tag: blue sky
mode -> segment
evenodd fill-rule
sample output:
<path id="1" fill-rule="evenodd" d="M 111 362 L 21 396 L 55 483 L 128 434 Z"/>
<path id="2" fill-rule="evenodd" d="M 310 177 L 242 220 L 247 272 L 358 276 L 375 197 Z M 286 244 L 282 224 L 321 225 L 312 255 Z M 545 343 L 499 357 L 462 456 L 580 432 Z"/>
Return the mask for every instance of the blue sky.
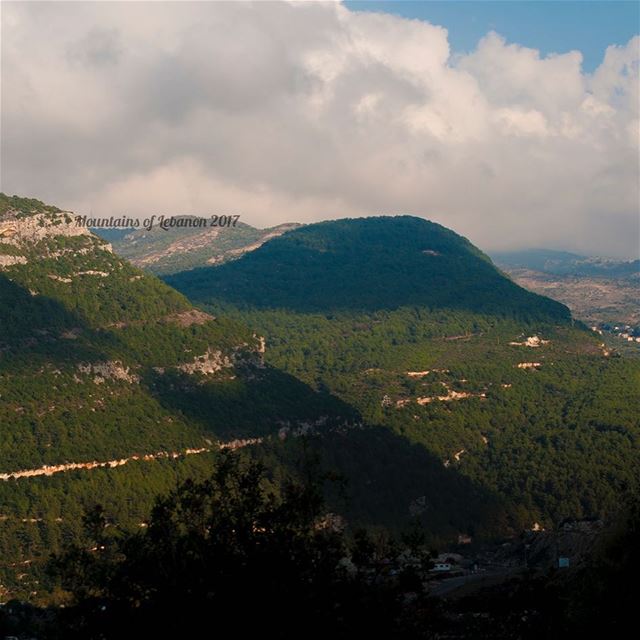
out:
<path id="1" fill-rule="evenodd" d="M 562 53 L 577 49 L 583 53 L 583 70 L 592 72 L 602 60 L 606 47 L 612 44 L 624 45 L 631 37 L 640 32 L 640 3 L 635 1 L 603 0 L 564 1 L 560 0 L 468 0 L 400 1 L 348 1 L 344 4 L 352 10 L 376 11 L 425 20 L 446 27 L 449 32 L 449 41 L 454 52 L 466 52 L 474 49 L 479 39 L 491 30 L 495 30 L 511 42 L 538 49 L 545 55 L 551 53 Z"/>

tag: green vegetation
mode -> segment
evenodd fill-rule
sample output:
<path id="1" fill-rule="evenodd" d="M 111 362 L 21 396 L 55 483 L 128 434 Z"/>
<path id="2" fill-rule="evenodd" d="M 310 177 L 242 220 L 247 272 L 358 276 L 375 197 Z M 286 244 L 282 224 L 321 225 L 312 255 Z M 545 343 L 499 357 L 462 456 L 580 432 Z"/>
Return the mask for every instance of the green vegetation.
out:
<path id="1" fill-rule="evenodd" d="M 402 602 L 405 591 L 424 591 L 418 575 L 429 567 L 429 554 L 418 532 L 406 536 L 401 545 L 389 539 L 374 539 L 362 531 L 351 540 L 326 517 L 322 487 L 325 478 L 309 459 L 301 461 L 305 483 L 292 479 L 274 485 L 262 465 L 232 455 L 221 458 L 211 478 L 199 483 L 189 481 L 156 503 L 146 528 L 133 534 L 123 532 L 100 506 L 85 516 L 86 535 L 80 543 L 69 545 L 49 563 L 53 583 L 59 585 L 58 598 L 68 606 L 40 628 L 40 637 L 96 639 L 135 637 L 172 638 L 201 634 L 215 616 L 227 616 L 237 634 L 297 639 L 303 628 L 312 628 L 317 635 L 345 638 L 364 631 L 396 635 L 410 619 Z M 397 564 L 402 552 L 410 553 L 412 560 L 390 581 L 389 562 Z"/>
<path id="2" fill-rule="evenodd" d="M 500 317 L 517 317 L 525 320 L 548 319 L 567 322 L 570 314 L 563 305 L 524 290 L 499 273 L 488 258 L 465 239 L 439 225 L 409 216 L 398 216 L 325 222 L 300 228 L 276 238 L 237 261 L 214 268 L 199 269 L 165 278 L 167 282 L 194 300 L 203 301 L 215 299 L 242 306 L 310 312 L 344 311 L 367 312 L 417 306 L 432 311 L 440 309 L 461 310 Z"/>
<path id="3" fill-rule="evenodd" d="M 312 629 L 313 637 L 349 638 L 358 635 L 434 640 L 451 635 L 464 640 L 510 640 L 514 638 L 573 638 L 623 634 L 633 625 L 636 581 L 640 557 L 637 544 L 640 522 L 637 498 L 630 501 L 592 542 L 582 561 L 570 569 L 513 569 L 496 578 L 472 576 L 453 598 L 429 598 L 430 588 L 438 589 L 438 581 L 431 573 L 434 552 L 417 522 L 398 537 L 360 529 L 348 534 L 324 502 L 325 487 L 337 479 L 320 468 L 316 457 L 306 451 L 296 466 L 297 474 L 275 478 L 264 465 L 237 453 L 217 456 L 212 473 L 197 481 L 188 480 L 156 500 L 146 526 L 131 530 L 112 517 L 108 506 L 96 505 L 84 514 L 82 531 L 49 560 L 44 578 L 52 589 L 55 606 L 39 608 L 12 601 L 0 610 L 0 632 L 4 635 L 36 635 L 44 640 L 105 640 L 131 637 L 176 638 L 201 634 L 214 620 L 225 618 L 239 634 L 298 639 L 302 630 Z M 546 533 L 522 535 L 519 545 L 532 543 Z"/>
<path id="4" fill-rule="evenodd" d="M 49 552 L 60 552 L 65 544 L 83 545 L 81 513 L 98 501 L 117 518 L 126 540 L 149 520 L 154 497 L 188 478 L 202 480 L 210 474 L 219 441 L 260 437 L 248 454 L 265 465 L 276 485 L 300 476 L 296 465 L 301 449 L 319 454 L 327 467 L 345 476 L 345 493 L 325 487 L 330 510 L 346 516 L 350 529 L 363 525 L 398 530 L 411 521 L 419 521 L 430 544 L 447 545 L 461 533 L 485 540 L 515 533 L 537 521 L 549 524 L 566 517 L 611 513 L 637 467 L 640 364 L 603 356 L 596 337 L 572 323 L 564 306 L 524 291 L 498 272 L 487 258 L 465 240 L 442 227 L 408 217 L 324 223 L 295 230 L 232 263 L 173 277 L 183 294 L 116 257 L 94 235 L 68 236 L 51 231 L 34 242 L 4 243 L 27 262 L 6 265 L 0 274 L 0 474 L 72 462 L 104 461 L 204 448 L 212 452 L 174 459 L 132 460 L 122 466 L 0 481 L 0 598 L 16 595 L 36 601 L 51 595 L 41 569 Z M 535 334 L 549 342 L 534 348 L 511 345 Z M 11 215 L 34 208 L 26 201 L 12 204 Z M 204 305 L 209 315 L 193 308 L 184 293 Z M 521 362 L 540 362 L 539 370 L 517 368 Z M 261 353 L 260 336 L 266 336 L 266 353 Z"/>
<path id="5" fill-rule="evenodd" d="M 529 526 L 536 521 L 551 525 L 567 517 L 603 516 L 617 508 L 619 496 L 629 488 L 638 461 L 640 368 L 637 363 L 604 356 L 596 336 L 569 319 L 566 307 L 520 289 L 493 267 L 489 260 L 462 238 L 441 227 L 412 217 L 333 221 L 305 227 L 282 236 L 236 262 L 213 269 L 199 269 L 166 279 L 209 311 L 240 320 L 267 337 L 267 361 L 316 388 L 329 391 L 359 410 L 366 424 L 379 425 L 415 444 L 495 498 L 508 516 L 501 520 L 504 526 Z M 445 483 L 436 482 L 425 493 L 427 502 Z M 530 348 L 523 343 L 534 335 L 546 341 Z M 348 477 L 355 461 L 343 461 Z M 517 365 L 536 362 L 527 369 Z"/>
<path id="6" fill-rule="evenodd" d="M 18 217 L 25 217 L 37 212 L 56 213 L 61 212 L 58 208 L 53 206 L 47 205 L 37 199 L 20 197 L 15 195 L 9 196 L 0 192 L 0 216 L 8 212 L 15 212 Z"/>
<path id="7" fill-rule="evenodd" d="M 357 409 L 367 424 L 385 425 L 398 435 L 422 446 L 441 463 L 448 460 L 451 467 L 512 505 L 512 514 L 523 527 L 537 521 L 551 524 L 567 517 L 603 516 L 618 506 L 618 495 L 631 483 L 638 462 L 640 362 L 604 357 L 590 334 L 579 328 L 539 324 L 533 325 L 469 316 L 459 312 L 432 314 L 414 309 L 380 312 L 371 316 L 346 314 L 326 316 L 278 311 L 232 311 L 228 306 L 207 307 L 215 313 L 224 307 L 226 315 L 241 319 L 267 337 L 267 361 L 318 389 L 329 391 Z M 523 339 L 522 329 L 526 335 L 541 334 L 549 343 L 536 349 L 508 344 Z M 470 395 L 456 400 L 418 403 L 418 399 L 445 397 L 451 392 Z M 538 370 L 518 369 L 519 362 L 540 361 Z M 426 375 L 412 376 L 407 373 L 426 371 Z"/>
<path id="8" fill-rule="evenodd" d="M 357 412 L 327 393 L 317 393 L 298 380 L 261 363 L 257 337 L 241 323 L 196 312 L 183 295 L 110 253 L 102 240 L 90 235 L 65 235 L 54 214 L 58 209 L 40 206 L 37 202 L 7 198 L 7 217 L 15 225 L 23 224 L 20 211 L 53 215 L 45 235 L 7 245 L 15 255 L 25 256 L 26 262 L 3 267 L 0 278 L 0 475 L 55 465 L 117 460 L 161 452 L 183 452 L 187 449 L 215 449 L 218 441 L 275 434 L 286 424 L 295 427 L 323 419 L 328 427 L 357 420 Z M 210 456 L 204 454 L 187 459 L 132 462 L 119 468 L 68 472 L 48 477 L 0 479 L 0 600 L 6 592 L 39 598 L 41 589 L 34 585 L 46 554 L 77 535 L 82 510 L 108 495 L 113 510 L 132 528 L 148 517 L 154 494 L 169 490 L 181 472 L 174 469 L 210 469 Z M 209 368 L 193 369 L 193 365 L 208 358 Z"/>

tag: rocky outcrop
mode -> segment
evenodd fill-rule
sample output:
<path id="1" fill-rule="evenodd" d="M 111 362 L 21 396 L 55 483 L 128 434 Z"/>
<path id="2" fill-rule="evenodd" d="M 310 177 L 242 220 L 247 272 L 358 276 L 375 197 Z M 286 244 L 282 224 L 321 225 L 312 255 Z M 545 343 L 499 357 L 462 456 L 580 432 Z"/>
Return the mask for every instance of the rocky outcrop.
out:
<path id="1" fill-rule="evenodd" d="M 31 216 L 19 218 L 10 214 L 5 215 L 3 220 L 0 224 L 0 233 L 3 243 L 18 245 L 26 243 L 36 243 L 44 239 L 59 236 L 71 237 L 82 236 L 91 236 L 90 231 L 84 227 L 76 225 L 74 215 L 68 211 L 58 213 L 37 213 Z"/>
<path id="2" fill-rule="evenodd" d="M 129 457 L 105 461 L 74 462 L 55 465 L 47 465 L 37 468 L 5 473 L 0 473 L 0 481 L 4 481 L 53 475 L 78 470 L 90 470 L 100 468 L 115 468 L 123 466 L 131 462 L 139 461 L 148 462 L 163 459 L 174 459 L 211 452 L 212 448 L 204 447 L 188 448 L 183 451 L 160 451 L 153 453 L 138 455 L 133 455 Z M 239 439 L 216 445 L 220 449 L 227 449 L 234 450 L 262 443 L 262 438 L 254 438 L 252 439 Z"/>
<path id="3" fill-rule="evenodd" d="M 164 318 L 164 322 L 177 324 L 180 326 L 185 328 L 193 325 L 202 325 L 210 321 L 215 320 L 215 317 L 211 315 L 196 309 L 191 309 L 189 310 L 172 314 Z"/>
<path id="4" fill-rule="evenodd" d="M 120 361 L 106 361 L 108 362 L 82 364 L 77 365 L 78 371 L 82 374 L 94 376 L 93 380 L 95 384 L 101 384 L 108 380 L 112 380 L 133 383 L 138 383 L 140 379 L 136 374 L 130 373 L 130 368 L 124 366 Z"/>
<path id="5" fill-rule="evenodd" d="M 534 370 L 539 369 L 542 365 L 542 363 L 538 362 L 523 362 L 517 364 L 517 368 L 521 369 L 530 370 Z"/>
<path id="6" fill-rule="evenodd" d="M 54 213 L 50 212 L 38 213 L 28 216 L 21 216 L 17 213 L 9 211 L 3 215 L 0 224 L 0 242 L 6 247 L 0 258 L 0 268 L 27 264 L 29 258 L 23 254 L 24 249 L 28 251 L 36 247 L 43 257 L 56 259 L 68 254 L 87 254 L 95 250 L 112 251 L 111 245 L 94 236 L 87 228 L 76 224 L 74 215 L 69 212 Z M 47 242 L 58 238 L 86 238 L 86 246 L 65 247 L 59 244 L 53 245 Z M 11 255 L 6 249 L 15 248 L 15 255 Z"/>
<path id="7" fill-rule="evenodd" d="M 11 266 L 19 264 L 22 265 L 27 263 L 27 257 L 20 255 L 0 255 L 0 268 L 5 267 Z"/>
<path id="8" fill-rule="evenodd" d="M 486 393 L 482 392 L 478 393 L 464 392 L 460 392 L 447 388 L 447 394 L 438 396 L 428 397 L 420 397 L 416 398 L 416 402 L 420 405 L 428 404 L 434 401 L 445 401 L 445 402 L 462 400 L 469 398 L 486 398 Z"/>
<path id="9" fill-rule="evenodd" d="M 177 366 L 177 369 L 188 374 L 194 374 L 198 373 L 204 375 L 212 375 L 224 369 L 232 368 L 234 363 L 230 357 L 224 354 L 219 350 L 213 350 L 209 347 L 204 354 L 194 358 L 193 362 L 180 365 Z"/>
<path id="10" fill-rule="evenodd" d="M 62 277 L 55 274 L 48 274 L 47 277 L 52 280 L 64 283 L 72 283 L 72 278 Z"/>
<path id="11" fill-rule="evenodd" d="M 255 250 L 259 248 L 269 240 L 279 236 L 288 231 L 296 228 L 301 225 L 295 223 L 285 223 L 264 234 L 260 239 L 253 243 L 248 244 L 244 246 L 229 250 L 207 260 L 207 264 L 218 264 L 230 258 L 237 258 L 244 254 Z"/>
<path id="12" fill-rule="evenodd" d="M 551 341 L 542 339 L 536 335 L 528 337 L 523 341 L 521 342 L 513 341 L 509 342 L 509 345 L 514 346 L 523 346 L 531 348 L 537 348 L 546 345 Z"/>

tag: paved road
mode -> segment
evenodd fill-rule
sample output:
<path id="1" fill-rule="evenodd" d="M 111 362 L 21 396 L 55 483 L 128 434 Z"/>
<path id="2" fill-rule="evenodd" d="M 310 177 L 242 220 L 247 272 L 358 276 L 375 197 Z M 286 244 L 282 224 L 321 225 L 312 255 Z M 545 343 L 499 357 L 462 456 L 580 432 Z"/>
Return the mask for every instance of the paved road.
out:
<path id="1" fill-rule="evenodd" d="M 442 597 L 468 584 L 475 583 L 480 583 L 483 581 L 492 581 L 496 578 L 504 577 L 509 574 L 509 570 L 496 570 L 498 571 L 485 572 L 454 577 L 442 580 L 431 588 L 430 595 L 437 597 Z"/>

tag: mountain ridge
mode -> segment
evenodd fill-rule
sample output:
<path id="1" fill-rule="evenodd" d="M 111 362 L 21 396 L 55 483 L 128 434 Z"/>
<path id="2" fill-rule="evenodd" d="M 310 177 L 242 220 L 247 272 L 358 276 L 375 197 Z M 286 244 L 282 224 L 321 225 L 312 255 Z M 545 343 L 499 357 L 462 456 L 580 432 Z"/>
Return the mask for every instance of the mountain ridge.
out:
<path id="1" fill-rule="evenodd" d="M 292 430 L 316 423 L 321 431 L 358 421 L 357 413 L 341 401 L 319 392 L 263 363 L 264 342 L 243 324 L 196 310 L 184 296 L 114 254 L 109 244 L 75 223 L 73 214 L 31 199 L 0 196 L 0 454 L 0 554 L 7 563 L 0 566 L 0 582 L 15 592 L 27 588 L 17 582 L 15 568 L 25 561 L 39 563 L 45 552 L 59 549 L 64 540 L 80 535 L 83 509 L 104 500 L 131 525 L 144 519 L 157 490 L 187 473 L 203 479 L 218 449 L 234 441 L 277 437 L 285 424 Z M 168 453 L 202 450 L 202 454 L 174 458 Z M 53 467 L 67 472 L 54 474 L 45 472 Z M 107 462 L 131 459 L 125 466 Z M 167 456 L 151 461 L 159 452 L 168 452 Z M 88 461 L 106 461 L 87 468 Z M 140 477 L 140 464 L 149 467 Z"/>
<path id="2" fill-rule="evenodd" d="M 272 238 L 301 225 L 297 223 L 286 223 L 263 229 L 259 229 L 238 221 L 235 226 L 209 226 L 202 228 L 173 228 L 167 231 L 157 227 L 150 230 L 140 229 L 93 229 L 95 233 L 112 243 L 117 253 L 137 266 L 159 275 L 164 275 L 203 265 L 217 264 L 236 259 L 245 253 L 254 250 Z M 193 216 L 173 216 L 176 220 L 193 218 Z"/>
<path id="3" fill-rule="evenodd" d="M 504 314 L 512 305 L 515 312 L 533 315 L 539 310 L 541 315 L 569 321 L 569 313 L 564 305 L 521 289 L 496 269 L 489 258 L 466 239 L 438 224 L 413 216 L 380 216 L 329 221 L 303 226 L 276 238 L 231 264 L 165 276 L 164 280 L 198 301 L 216 297 L 266 308 L 285 307 L 293 301 L 294 307 L 305 310 L 398 308 L 404 306 L 419 305 L 431 308 L 469 308 Z M 216 269 L 216 279 L 211 279 L 212 269 Z M 371 273 L 371 264 L 375 264 L 376 272 Z"/>
<path id="4" fill-rule="evenodd" d="M 59 232 L 74 223 L 72 213 L 14 198 L 3 212 L 0 228 L 13 227 L 0 241 L 0 254 L 12 263 L 0 266 L 0 474 L 55 467 L 61 472 L 0 481 L 0 557 L 0 580 L 12 594 L 39 591 L 43 558 L 69 540 L 81 540 L 82 511 L 98 501 L 134 532 L 148 516 L 155 494 L 170 491 L 176 480 L 205 479 L 215 464 L 216 449 L 233 440 L 253 442 L 242 451 L 265 462 L 275 479 L 297 474 L 299 455 L 318 454 L 348 481 L 349 501 L 332 495 L 332 511 L 345 515 L 350 526 L 366 525 L 397 529 L 418 518 L 433 544 L 455 541 L 459 535 L 486 538 L 516 533 L 535 522 L 552 523 L 562 517 L 604 513 L 629 478 L 637 432 L 633 419 L 640 410 L 630 382 L 638 372 L 621 359 L 606 356 L 596 336 L 572 324 L 564 307 L 523 291 L 498 272 L 484 254 L 451 231 L 411 219 L 337 223 L 327 238 L 306 227 L 288 232 L 239 259 L 204 272 L 210 277 L 226 276 L 217 292 L 258 295 L 256 306 L 250 298 L 192 300 L 114 254 L 108 244 L 86 231 Z M 187 450 L 201 451 L 198 455 L 166 457 Z M 355 238 L 347 232 L 354 223 L 360 230 Z M 416 223 L 433 233 L 415 233 Z M 491 304 L 474 304 L 484 294 Z M 607 473 L 608 484 L 594 482 Z M 112 468 L 108 461 L 129 460 Z M 452 304 L 462 289 L 461 305 Z M 372 236 L 365 227 L 379 226 Z"/>
<path id="5" fill-rule="evenodd" d="M 488 257 L 454 232 L 419 218 L 401 216 L 331 221 L 306 226 L 278 237 L 239 260 L 216 267 L 199 269 L 166 277 L 167 281 L 210 313 L 221 313 L 245 322 L 267 338 L 267 361 L 318 389 L 326 389 L 360 411 L 365 423 L 377 425 L 434 455 L 444 468 L 454 470 L 506 502 L 512 518 L 550 526 L 564 518 L 602 515 L 613 506 L 611 487 L 632 486 L 630 471 L 639 434 L 630 407 L 638 407 L 638 364 L 616 357 L 583 323 L 573 321 L 566 306 L 522 289 L 494 266 Z M 432 505 L 433 495 L 425 491 L 425 504 Z M 612 484 L 598 482 L 606 472 Z"/>
<path id="6" fill-rule="evenodd" d="M 604 277 L 623 277 L 638 278 L 640 274 L 640 259 L 624 260 L 595 256 L 586 256 L 569 252 L 544 249 L 527 249 L 519 251 L 492 252 L 491 255 L 496 262 L 512 268 L 525 268 L 556 275 Z"/>

